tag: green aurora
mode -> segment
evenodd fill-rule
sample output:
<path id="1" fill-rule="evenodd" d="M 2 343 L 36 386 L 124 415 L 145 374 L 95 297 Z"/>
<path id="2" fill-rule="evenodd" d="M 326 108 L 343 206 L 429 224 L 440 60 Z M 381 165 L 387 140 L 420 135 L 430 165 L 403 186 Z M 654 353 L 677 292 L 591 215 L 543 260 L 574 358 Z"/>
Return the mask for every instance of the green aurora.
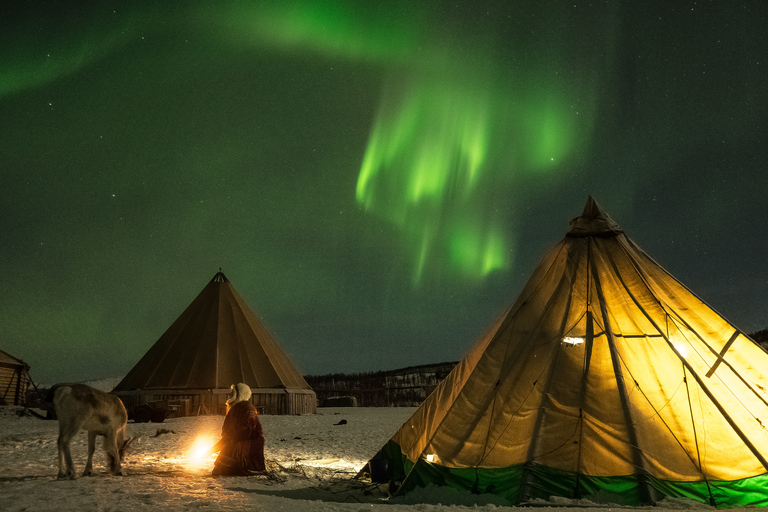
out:
<path id="1" fill-rule="evenodd" d="M 213 9 L 206 5 L 181 23 L 182 27 L 197 29 L 213 40 L 228 40 L 234 49 L 253 46 L 274 51 L 300 50 L 308 54 L 327 54 L 358 62 L 398 67 L 386 83 L 363 158 L 356 189 L 356 200 L 369 213 L 390 222 L 400 230 L 406 255 L 413 261 L 412 280 L 417 285 L 429 269 L 474 280 L 511 266 L 515 234 L 506 216 L 490 209 L 479 215 L 491 189 L 508 189 L 528 173 L 554 171 L 573 157 L 575 133 L 584 131 L 572 107 L 576 100 L 542 76 L 530 76 L 527 70 L 513 69 L 501 72 L 494 65 L 499 60 L 488 44 L 478 44 L 455 53 L 442 39 L 424 33 L 416 21 L 428 18 L 424 6 L 419 13 L 410 3 L 399 4 L 397 9 L 364 10 L 356 3 L 283 2 L 266 6 L 244 1 Z M 124 47 L 145 32 L 157 33 L 150 20 L 170 15 L 157 7 L 150 11 L 136 10 L 122 18 L 104 10 L 58 55 L 46 54 L 42 60 L 25 55 L 18 59 L 22 66 L 4 73 L 3 90 L 6 95 L 73 75 Z M 105 16 L 111 21 L 106 27 L 95 23 Z"/>
<path id="2" fill-rule="evenodd" d="M 572 4 L 532 5 L 528 2 L 313 2 L 296 0 L 277 3 L 235 1 L 176 5 L 141 2 L 118 6 L 87 1 L 75 9 L 38 2 L 9 4 L 0 24 L 7 41 L 0 62 L 0 93 L 4 245 L 0 250 L 4 349 L 30 363 L 37 378 L 62 380 L 126 372 L 220 267 L 307 373 L 374 370 L 458 358 L 493 317 L 514 299 L 537 258 L 560 238 L 591 193 L 636 240 L 696 292 L 746 330 L 766 327 L 759 297 L 768 280 L 752 247 L 761 236 L 766 213 L 759 205 L 765 190 L 767 46 L 762 28 L 767 6 L 747 3 L 740 9 L 692 5 Z M 341 363 L 334 356 L 341 344 L 351 354 Z"/>

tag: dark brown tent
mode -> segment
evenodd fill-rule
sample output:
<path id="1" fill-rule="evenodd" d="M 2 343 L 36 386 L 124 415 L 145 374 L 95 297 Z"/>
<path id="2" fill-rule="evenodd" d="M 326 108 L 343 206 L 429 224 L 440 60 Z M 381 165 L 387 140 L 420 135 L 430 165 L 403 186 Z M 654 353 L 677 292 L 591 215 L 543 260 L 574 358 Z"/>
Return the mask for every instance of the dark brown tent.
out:
<path id="1" fill-rule="evenodd" d="M 121 397 L 129 408 L 152 401 L 167 400 L 175 407 L 189 414 L 224 412 L 226 398 L 232 384 L 244 382 L 253 389 L 252 401 L 264 412 L 274 414 L 303 414 L 316 412 L 316 395 L 281 348 L 223 274 L 219 272 L 115 388 L 112 392 Z"/>
<path id="2" fill-rule="evenodd" d="M 31 381 L 28 373 L 29 369 L 29 365 L 4 351 L 0 350 L 0 405 L 22 405 L 26 404 L 26 397 L 27 389 Z"/>

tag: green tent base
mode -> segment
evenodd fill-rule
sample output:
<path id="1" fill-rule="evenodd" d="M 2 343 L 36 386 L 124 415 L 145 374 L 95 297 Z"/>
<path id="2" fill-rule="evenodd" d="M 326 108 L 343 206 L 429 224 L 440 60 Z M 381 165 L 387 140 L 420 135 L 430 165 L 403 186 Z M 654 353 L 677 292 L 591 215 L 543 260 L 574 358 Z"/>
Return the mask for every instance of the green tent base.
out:
<path id="1" fill-rule="evenodd" d="M 386 459 L 388 463 L 388 478 L 402 483 L 397 493 L 401 495 L 430 484 L 446 486 L 476 494 L 495 494 L 507 500 L 511 506 L 522 505 L 534 500 L 549 500 L 553 497 L 629 506 L 653 505 L 666 498 L 686 499 L 704 503 L 718 508 L 768 506 L 768 474 L 734 481 L 702 482 L 665 481 L 650 476 L 640 477 L 636 475 L 596 477 L 545 467 L 537 464 L 517 465 L 501 468 L 449 468 L 420 459 L 415 464 L 405 457 L 396 442 L 390 440 L 375 457 Z"/>

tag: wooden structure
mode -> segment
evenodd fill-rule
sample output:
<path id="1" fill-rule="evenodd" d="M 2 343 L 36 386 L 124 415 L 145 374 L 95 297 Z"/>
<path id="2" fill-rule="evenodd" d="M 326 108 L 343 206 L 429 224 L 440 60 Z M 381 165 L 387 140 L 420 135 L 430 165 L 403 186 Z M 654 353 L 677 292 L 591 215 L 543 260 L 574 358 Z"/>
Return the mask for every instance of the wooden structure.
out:
<path id="1" fill-rule="evenodd" d="M 31 382 L 29 375 L 29 365 L 4 351 L 0 350 L 0 405 L 25 405 L 27 390 Z"/>
<path id="2" fill-rule="evenodd" d="M 226 414 L 226 402 L 230 389 L 190 389 L 184 390 L 164 389 L 147 390 L 113 391 L 122 400 L 129 412 L 141 405 L 149 403 L 154 404 L 162 403 L 162 407 L 174 416 L 188 416 Z M 310 389 L 303 390 L 279 388 L 252 388 L 251 402 L 255 405 L 260 414 L 314 414 L 317 409 L 317 399 L 314 391 Z"/>
<path id="3" fill-rule="evenodd" d="M 451 371 L 456 366 L 457 361 L 421 365 L 392 370 L 350 374 L 333 374 L 304 377 L 316 393 L 320 407 L 335 407 L 335 399 L 353 397 L 357 406 L 366 407 L 414 406 L 420 405 L 426 398 Z"/>

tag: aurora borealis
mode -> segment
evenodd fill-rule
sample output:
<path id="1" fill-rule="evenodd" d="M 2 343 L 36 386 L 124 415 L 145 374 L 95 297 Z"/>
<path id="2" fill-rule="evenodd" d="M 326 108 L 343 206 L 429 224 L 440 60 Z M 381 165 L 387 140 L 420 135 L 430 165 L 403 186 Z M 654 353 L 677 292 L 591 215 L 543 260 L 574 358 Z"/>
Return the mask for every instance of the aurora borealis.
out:
<path id="1" fill-rule="evenodd" d="M 746 332 L 767 328 L 768 188 L 768 42 L 764 36 L 768 7 L 764 2 L 561 2 L 530 6 L 531 2 L 312 2 L 295 0 L 276 3 L 244 1 L 128 4 L 11 2 L 1 7 L 0 124 L 2 211 L 0 348 L 30 363 L 33 380 L 49 383 L 126 374 L 220 268 L 301 369 L 308 374 L 380 370 L 460 358 L 483 329 L 515 299 L 538 259 L 563 236 L 591 193 L 633 240 L 705 301 Z"/>

